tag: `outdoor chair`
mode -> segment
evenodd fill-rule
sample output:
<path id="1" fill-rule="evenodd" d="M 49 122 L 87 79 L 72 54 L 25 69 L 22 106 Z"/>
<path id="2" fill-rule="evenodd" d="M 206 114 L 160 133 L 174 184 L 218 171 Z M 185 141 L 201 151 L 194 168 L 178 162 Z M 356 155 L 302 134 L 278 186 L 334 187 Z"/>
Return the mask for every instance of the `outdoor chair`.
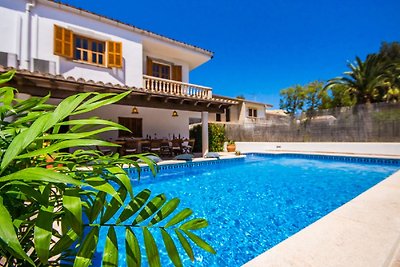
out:
<path id="1" fill-rule="evenodd" d="M 182 145 L 182 150 L 184 154 L 188 154 L 192 153 L 194 145 L 195 140 L 193 139 L 189 140 L 185 140 L 185 141 Z"/>
<path id="2" fill-rule="evenodd" d="M 136 141 L 132 140 L 129 140 L 128 142 L 127 140 L 122 149 L 123 153 L 123 155 L 129 155 L 127 154 L 137 153 L 138 148 L 137 150 L 138 145 Z"/>
<path id="3" fill-rule="evenodd" d="M 102 153 L 102 154 L 107 155 L 112 153 L 112 151 L 110 147 L 98 146 L 96 146 L 96 149 Z"/>
<path id="4" fill-rule="evenodd" d="M 150 152 L 150 141 L 142 141 L 141 144 L 141 153 Z"/>
<path id="5" fill-rule="evenodd" d="M 172 156 L 172 150 L 171 148 L 168 140 L 163 140 L 161 143 L 160 150 L 160 154 L 163 156 Z"/>
<path id="6" fill-rule="evenodd" d="M 171 149 L 173 154 L 176 155 L 182 154 L 182 140 L 180 139 L 173 139 L 171 143 Z"/>
<path id="7" fill-rule="evenodd" d="M 150 144 L 150 152 L 158 154 L 160 154 L 161 148 L 161 141 L 159 140 L 152 140 Z"/>

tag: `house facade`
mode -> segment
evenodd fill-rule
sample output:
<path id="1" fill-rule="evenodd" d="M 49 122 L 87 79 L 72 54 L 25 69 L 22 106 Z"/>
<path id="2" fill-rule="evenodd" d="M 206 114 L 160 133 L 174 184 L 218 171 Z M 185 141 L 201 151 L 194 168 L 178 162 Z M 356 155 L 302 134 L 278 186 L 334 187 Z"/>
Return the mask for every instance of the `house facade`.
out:
<path id="1" fill-rule="evenodd" d="M 272 105 L 260 102 L 252 101 L 244 99 L 238 98 L 232 98 L 221 96 L 217 96 L 220 98 L 231 101 L 236 101 L 237 105 L 233 105 L 225 109 L 223 113 L 218 113 L 210 114 L 209 118 L 209 122 L 213 123 L 236 124 L 246 125 L 250 124 L 255 125 L 266 125 L 268 122 L 268 115 L 267 117 L 268 110 Z"/>
<path id="2" fill-rule="evenodd" d="M 96 91 L 116 92 L 133 91 L 129 96 L 118 104 L 102 108 L 90 114 L 121 123 L 131 129 L 133 137 L 140 138 L 150 137 L 155 138 L 171 139 L 178 136 L 182 138 L 189 137 L 189 118 L 194 115 L 201 117 L 204 124 L 208 123 L 209 114 L 222 113 L 231 106 L 239 104 L 236 100 L 213 96 L 212 87 L 190 84 L 190 71 L 210 60 L 214 56 L 211 51 L 188 44 L 109 18 L 84 10 L 49 0 L 0 0 L 0 29 L 3 40 L 0 44 L 0 72 L 14 68 L 17 72 L 12 84 L 23 94 L 41 96 L 51 93 L 53 103 L 57 103 L 67 96 L 79 92 Z M 102 137 L 108 139 L 117 139 L 124 133 L 112 132 Z M 203 152 L 207 151 L 208 133 L 203 132 Z"/>

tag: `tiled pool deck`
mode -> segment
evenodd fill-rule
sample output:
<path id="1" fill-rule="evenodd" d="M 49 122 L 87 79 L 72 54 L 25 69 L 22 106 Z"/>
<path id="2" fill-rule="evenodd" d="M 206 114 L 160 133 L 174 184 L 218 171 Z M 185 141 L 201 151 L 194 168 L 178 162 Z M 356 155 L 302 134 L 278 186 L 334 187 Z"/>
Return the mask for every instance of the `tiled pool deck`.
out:
<path id="1" fill-rule="evenodd" d="M 277 245 L 244 265 L 245 267 L 260 266 L 352 266 L 356 267 L 377 266 L 400 267 L 400 170 L 378 184 L 342 206 Z M 269 151 L 265 154 L 274 155 L 282 154 L 295 157 L 336 159 L 345 161 L 400 165 L 400 156 L 376 154 L 363 154 L 318 152 L 284 151 Z M 234 160 L 241 160 L 244 156 L 238 157 L 231 153 L 221 153 L 221 159 L 195 159 L 191 162 L 177 161 L 163 161 L 158 164 L 160 169 L 167 169 L 191 167 L 206 165 L 222 164 Z M 143 166 L 143 171 L 149 171 L 148 167 Z"/>

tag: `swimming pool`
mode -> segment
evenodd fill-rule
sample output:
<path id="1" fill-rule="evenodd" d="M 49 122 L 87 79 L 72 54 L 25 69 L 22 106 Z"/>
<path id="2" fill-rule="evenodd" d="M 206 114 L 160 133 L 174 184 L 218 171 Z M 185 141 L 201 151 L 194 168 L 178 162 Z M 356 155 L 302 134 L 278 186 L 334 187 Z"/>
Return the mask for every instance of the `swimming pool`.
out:
<path id="1" fill-rule="evenodd" d="M 209 227 L 197 233 L 211 244 L 217 252 L 217 255 L 212 255 L 199 249 L 195 250 L 197 260 L 194 266 L 240 266 L 270 248 L 342 205 L 399 169 L 399 164 L 389 164 L 369 162 L 352 162 L 347 158 L 313 158 L 297 155 L 267 155 L 251 154 L 244 159 L 211 165 L 188 167 L 181 165 L 182 168 L 162 169 L 156 178 L 151 178 L 149 173 L 145 173 L 139 182 L 135 182 L 134 192 L 138 192 L 142 189 L 149 188 L 154 195 L 164 192 L 168 198 L 179 197 L 181 201 L 180 208 L 191 207 L 197 217 L 205 217 L 209 222 Z M 172 265 L 166 255 L 162 255 L 162 266 Z M 124 254 L 120 253 L 120 266 L 124 266 Z M 185 265 L 192 265 L 189 259 L 183 259 Z M 100 243 L 97 250 L 101 251 L 104 244 Z M 124 240 L 120 240 L 122 248 Z M 160 248 L 164 246 L 160 242 Z"/>

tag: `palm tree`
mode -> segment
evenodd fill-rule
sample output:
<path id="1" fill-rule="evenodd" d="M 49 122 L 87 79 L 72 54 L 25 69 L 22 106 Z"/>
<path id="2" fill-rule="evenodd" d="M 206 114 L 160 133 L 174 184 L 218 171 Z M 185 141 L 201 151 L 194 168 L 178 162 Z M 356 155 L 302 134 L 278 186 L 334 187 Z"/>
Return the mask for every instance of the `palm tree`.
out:
<path id="1" fill-rule="evenodd" d="M 393 67 L 385 62 L 380 55 L 372 54 L 367 56 L 366 60 L 364 62 L 358 57 L 356 57 L 356 62 L 347 64 L 351 71 L 344 72 L 345 76 L 339 77 L 329 80 L 325 88 L 328 89 L 339 85 L 344 87 L 346 91 L 357 99 L 357 104 L 369 103 L 374 102 L 381 101 L 383 96 L 382 93 L 382 88 L 386 88 L 392 74 L 391 70 Z"/>

